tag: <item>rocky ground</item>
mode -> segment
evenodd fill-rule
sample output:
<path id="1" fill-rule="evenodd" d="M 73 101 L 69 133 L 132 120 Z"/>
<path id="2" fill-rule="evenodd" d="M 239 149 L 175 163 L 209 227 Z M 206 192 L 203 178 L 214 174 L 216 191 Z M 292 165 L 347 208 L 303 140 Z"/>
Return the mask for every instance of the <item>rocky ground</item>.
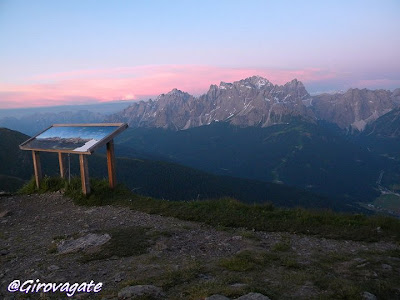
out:
<path id="1" fill-rule="evenodd" d="M 0 299 L 67 298 L 66 293 L 37 293 L 8 292 L 8 285 L 14 280 L 26 281 L 39 279 L 41 283 L 87 282 L 102 283 L 101 291 L 97 293 L 75 292 L 74 298 L 105 299 L 210 299 L 323 299 L 328 298 L 393 299 L 400 298 L 400 247 L 397 243 L 385 242 L 371 243 L 331 240 L 309 236 L 284 233 L 255 232 L 251 230 L 239 229 L 213 228 L 205 225 L 136 211 L 126 207 L 111 206 L 91 207 L 78 206 L 60 193 L 0 197 Z"/>

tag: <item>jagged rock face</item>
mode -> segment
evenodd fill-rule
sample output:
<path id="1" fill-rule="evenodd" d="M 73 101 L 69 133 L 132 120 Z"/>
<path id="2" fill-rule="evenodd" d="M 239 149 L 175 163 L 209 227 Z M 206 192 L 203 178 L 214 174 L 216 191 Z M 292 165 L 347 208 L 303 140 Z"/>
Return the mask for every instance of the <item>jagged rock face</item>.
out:
<path id="1" fill-rule="evenodd" d="M 110 117 L 111 121 L 122 121 L 126 122 L 133 127 L 154 127 L 169 128 L 177 130 L 183 128 L 186 123 L 195 98 L 189 94 L 176 89 L 174 89 L 168 93 L 158 96 L 155 100 L 141 101 L 133 104 L 121 112 Z"/>
<path id="2" fill-rule="evenodd" d="M 371 135 L 379 137 L 396 138 L 398 139 L 400 136 L 400 106 L 399 108 L 394 109 L 390 112 L 384 115 L 379 118 L 374 122 L 368 125 L 363 133 L 366 135 Z"/>
<path id="3" fill-rule="evenodd" d="M 387 113 L 400 104 L 400 89 L 396 90 L 392 93 L 391 91 L 385 90 L 349 89 L 346 93 L 327 94 L 323 94 L 312 97 L 312 101 L 311 106 L 317 118 L 335 123 L 342 128 L 348 128 L 349 126 L 360 131 L 364 130 L 365 126 L 383 115 Z"/>
<path id="4" fill-rule="evenodd" d="M 110 117 L 110 121 L 119 121 L 128 122 L 131 127 L 157 127 L 168 128 L 177 130 L 210 124 L 215 121 L 228 121 L 235 125 L 242 126 L 265 126 L 286 122 L 293 116 L 313 119 L 313 112 L 302 103 L 310 97 L 303 84 L 295 79 L 282 86 L 274 85 L 264 78 L 258 76 L 254 76 L 249 78 L 232 83 L 221 82 L 219 86 L 211 85 L 207 93 L 197 98 L 175 89 L 167 94 L 160 95 L 156 100 L 142 101 L 132 105 L 120 113 Z"/>
<path id="5" fill-rule="evenodd" d="M 400 106 L 400 88 L 396 89 L 395 89 L 392 94 L 392 98 L 394 103 L 398 106 Z"/>
<path id="6" fill-rule="evenodd" d="M 224 121 L 229 120 L 232 124 L 240 126 L 267 126 L 279 123 L 286 122 L 285 117 L 292 116 L 311 116 L 311 112 L 302 104 L 302 100 L 309 97 L 309 96 L 302 83 L 295 80 L 282 86 L 274 85 L 264 78 L 254 76 L 250 78 L 233 83 L 233 84 L 221 82 L 219 86 L 212 85 L 207 93 L 199 98 L 198 110 L 193 121 L 196 123 L 187 124 L 187 127 L 198 126 L 211 123 L 213 121 Z"/>

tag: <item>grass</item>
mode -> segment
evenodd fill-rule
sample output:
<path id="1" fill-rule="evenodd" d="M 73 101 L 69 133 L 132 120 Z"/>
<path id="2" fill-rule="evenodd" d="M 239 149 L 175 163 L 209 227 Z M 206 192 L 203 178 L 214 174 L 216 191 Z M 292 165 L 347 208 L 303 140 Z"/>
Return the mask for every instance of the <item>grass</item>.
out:
<path id="1" fill-rule="evenodd" d="M 275 244 L 272 248 L 272 251 L 283 252 L 289 251 L 291 248 L 291 246 L 289 240 L 286 240 L 279 242 Z"/>
<path id="2" fill-rule="evenodd" d="M 302 209 L 287 209 L 275 208 L 271 205 L 252 205 L 244 204 L 230 198 L 223 198 L 215 200 L 184 202 L 163 201 L 150 198 L 139 198 L 131 202 L 131 208 L 149 213 L 175 217 L 186 220 L 203 222 L 216 227 L 238 227 L 261 231 L 275 231 L 308 234 L 337 239 L 346 239 L 360 241 L 376 241 L 384 239 L 395 240 L 400 240 L 400 221 L 390 217 L 357 215 L 337 213 L 330 211 L 314 211 Z M 381 230 L 377 230 L 379 226 Z"/>
<path id="3" fill-rule="evenodd" d="M 109 232 L 111 237 L 110 241 L 105 244 L 101 246 L 99 250 L 93 253 L 85 253 L 82 257 L 81 262 L 87 262 L 95 260 L 100 260 L 109 258 L 113 256 L 121 257 L 134 256 L 146 253 L 148 248 L 153 244 L 153 240 L 147 234 L 149 228 L 141 227 L 130 227 L 126 228 L 116 228 Z"/>
<path id="4" fill-rule="evenodd" d="M 391 217 L 381 216 L 369 216 L 357 214 L 347 214 L 328 211 L 316 211 L 301 209 L 289 209 L 277 208 L 270 204 L 261 204 L 253 205 L 245 204 L 231 198 L 223 198 L 211 200 L 187 201 L 168 201 L 135 195 L 122 185 L 118 185 L 114 190 L 110 189 L 106 180 L 99 180 L 91 179 L 92 193 L 88 196 L 81 194 L 81 186 L 79 178 L 74 178 L 70 183 L 59 178 L 45 177 L 42 182 L 41 188 L 37 190 L 33 179 L 19 191 L 24 194 L 41 193 L 49 191 L 64 190 L 66 196 L 71 197 L 77 205 L 100 205 L 111 204 L 128 205 L 131 209 L 149 213 L 178 218 L 184 220 L 202 222 L 218 228 L 243 228 L 258 231 L 298 233 L 336 239 L 343 239 L 359 241 L 368 241 L 391 240 L 400 241 L 400 220 Z"/>
<path id="5" fill-rule="evenodd" d="M 230 271 L 241 272 L 246 272 L 256 270 L 261 272 L 264 268 L 271 267 L 277 268 L 282 267 L 293 269 L 300 268 L 300 266 L 297 262 L 295 253 L 285 251 L 285 253 L 277 253 L 278 250 L 274 250 L 270 252 L 245 250 L 229 258 L 224 258 L 220 260 L 218 265 L 223 268 Z"/>
<path id="6" fill-rule="evenodd" d="M 204 267 L 199 263 L 193 262 L 186 265 L 180 265 L 179 268 L 173 268 L 170 266 L 165 266 L 163 269 L 161 274 L 144 278 L 140 278 L 123 283 L 127 286 L 131 285 L 135 285 L 152 284 L 161 287 L 165 290 L 169 290 L 177 286 L 183 285 L 193 281 L 196 281 L 203 272 Z"/>
<path id="7" fill-rule="evenodd" d="M 48 192 L 54 192 L 65 189 L 68 185 L 68 182 L 56 177 L 51 177 L 45 176 L 42 180 L 39 188 L 36 187 L 36 183 L 34 177 L 32 177 L 30 181 L 23 186 L 22 187 L 18 192 L 20 194 L 31 194 L 38 193 L 40 194 Z"/>
<path id="8" fill-rule="evenodd" d="M 231 271 L 244 272 L 252 270 L 259 264 L 263 261 L 254 253 L 250 251 L 244 251 L 230 258 L 226 258 L 222 259 L 219 263 L 220 266 L 226 269 Z"/>

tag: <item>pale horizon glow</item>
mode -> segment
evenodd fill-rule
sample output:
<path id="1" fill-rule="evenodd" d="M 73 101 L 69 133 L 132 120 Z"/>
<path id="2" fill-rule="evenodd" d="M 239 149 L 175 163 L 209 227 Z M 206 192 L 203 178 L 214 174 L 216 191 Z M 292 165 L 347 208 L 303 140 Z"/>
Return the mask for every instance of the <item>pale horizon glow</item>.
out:
<path id="1" fill-rule="evenodd" d="M 236 81 L 255 75 L 262 76 L 274 84 L 283 84 L 296 78 L 302 81 L 309 93 L 340 91 L 352 88 L 391 89 L 400 88 L 400 22 L 397 14 L 400 10 L 400 2 L 395 0 L 338 2 L 332 1 L 321 2 L 312 0 L 303 2 L 264 1 L 252 0 L 247 2 L 225 1 L 203 1 L 198 3 L 176 0 L 166 2 L 162 1 L 136 2 L 116 1 L 112 5 L 107 1 L 77 1 L 57 1 L 41 0 L 29 2 L 18 0 L 5 0 L 0 3 L 0 34 L 4 42 L 0 50 L 0 109 L 47 106 L 85 104 L 123 100 L 146 100 L 176 88 L 196 96 L 206 93 L 211 84 Z"/>

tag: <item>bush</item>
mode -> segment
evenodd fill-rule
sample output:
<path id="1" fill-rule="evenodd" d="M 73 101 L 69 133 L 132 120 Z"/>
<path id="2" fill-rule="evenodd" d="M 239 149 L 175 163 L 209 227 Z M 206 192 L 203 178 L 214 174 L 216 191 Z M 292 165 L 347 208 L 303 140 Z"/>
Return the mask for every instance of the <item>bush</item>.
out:
<path id="1" fill-rule="evenodd" d="M 61 190 L 66 188 L 68 183 L 67 181 L 61 178 L 55 177 L 51 177 L 45 176 L 41 181 L 39 189 L 36 186 L 36 182 L 34 177 L 32 177 L 30 181 L 23 186 L 18 192 L 20 194 L 29 194 L 40 193 L 40 194 L 48 192 L 53 192 Z"/>
<path id="2" fill-rule="evenodd" d="M 94 179 L 90 178 L 91 191 L 90 195 L 86 195 L 82 194 L 81 181 L 79 177 L 72 178 L 70 182 L 68 180 L 57 177 L 49 177 L 45 176 L 41 181 L 39 189 L 36 186 L 35 178 L 33 178 L 18 191 L 19 194 L 29 194 L 61 191 L 67 196 L 73 199 L 76 204 L 83 205 L 102 205 L 111 204 L 126 198 L 131 194 L 129 190 L 122 185 L 118 185 L 113 189 L 110 188 L 107 180 Z"/>

